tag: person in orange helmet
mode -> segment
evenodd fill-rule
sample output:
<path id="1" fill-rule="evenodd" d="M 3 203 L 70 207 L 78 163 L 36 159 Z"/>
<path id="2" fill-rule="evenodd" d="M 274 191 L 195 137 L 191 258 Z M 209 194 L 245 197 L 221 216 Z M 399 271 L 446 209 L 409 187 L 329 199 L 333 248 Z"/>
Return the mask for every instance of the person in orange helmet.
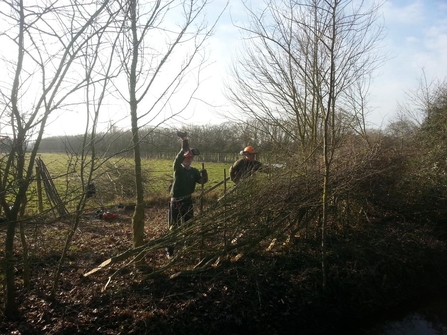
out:
<path id="1" fill-rule="evenodd" d="M 236 184 L 242 180 L 252 175 L 257 171 L 262 170 L 263 164 L 256 159 L 256 154 L 255 149 L 251 146 L 247 146 L 239 153 L 244 156 L 244 157 L 236 161 L 230 168 L 230 177 L 232 181 Z"/>

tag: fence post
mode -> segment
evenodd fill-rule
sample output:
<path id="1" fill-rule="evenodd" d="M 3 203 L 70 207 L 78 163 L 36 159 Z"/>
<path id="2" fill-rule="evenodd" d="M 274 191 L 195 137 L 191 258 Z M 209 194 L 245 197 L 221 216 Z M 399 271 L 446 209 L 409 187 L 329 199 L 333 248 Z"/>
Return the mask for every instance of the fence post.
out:
<path id="1" fill-rule="evenodd" d="M 224 229 L 223 233 L 224 243 L 224 247 L 227 247 L 226 229 L 226 214 L 227 206 L 225 201 L 224 210 Z M 226 169 L 224 169 L 224 196 L 226 195 L 227 191 L 227 184 Z"/>
<path id="2" fill-rule="evenodd" d="M 200 206 L 200 213 L 204 212 L 203 211 L 203 207 L 204 189 L 204 184 L 202 181 L 201 185 L 201 189 Z M 204 249 L 204 242 L 203 225 L 203 221 L 201 224 L 201 245 L 200 254 L 200 258 L 202 258 L 202 253 Z M 202 161 L 202 170 L 204 170 L 205 169 L 204 164 Z"/>
<path id="3" fill-rule="evenodd" d="M 203 210 L 203 206 L 204 190 L 204 185 L 205 184 L 201 183 L 201 189 L 200 206 L 200 211 L 202 214 Z M 204 167 L 204 163 L 202 163 L 202 170 L 206 169 Z"/>

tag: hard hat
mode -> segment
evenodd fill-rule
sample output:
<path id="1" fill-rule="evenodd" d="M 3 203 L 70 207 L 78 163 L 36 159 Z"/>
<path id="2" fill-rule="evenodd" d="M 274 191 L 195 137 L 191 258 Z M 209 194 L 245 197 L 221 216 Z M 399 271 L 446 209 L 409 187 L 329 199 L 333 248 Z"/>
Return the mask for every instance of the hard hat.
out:
<path id="1" fill-rule="evenodd" d="M 243 151 L 241 151 L 241 154 L 255 154 L 255 150 L 252 146 L 249 146 L 245 147 Z"/>

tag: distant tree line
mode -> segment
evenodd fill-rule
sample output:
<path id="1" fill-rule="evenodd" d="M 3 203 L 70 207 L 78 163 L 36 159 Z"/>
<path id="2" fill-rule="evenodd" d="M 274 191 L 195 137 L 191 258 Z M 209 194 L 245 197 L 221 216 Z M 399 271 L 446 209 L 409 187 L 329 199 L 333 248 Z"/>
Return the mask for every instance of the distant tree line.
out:
<path id="1" fill-rule="evenodd" d="M 274 156 L 275 148 L 281 146 L 285 143 L 293 143 L 279 127 L 275 132 L 276 136 L 267 133 L 256 126 L 256 121 L 245 123 L 227 122 L 217 125 L 196 125 L 184 126 L 178 129 L 158 127 L 146 127 L 141 130 L 140 146 L 142 157 L 153 158 L 172 159 L 181 146 L 175 132 L 180 129 L 188 133 L 192 147 L 198 148 L 207 161 L 219 161 L 223 162 L 232 161 L 239 157 L 240 152 L 247 144 L 252 146 L 267 160 Z M 128 130 L 120 130 L 114 127 L 108 131 L 97 134 L 94 143 L 98 154 L 103 156 L 120 155 L 132 155 L 132 133 Z M 84 136 L 81 134 L 69 136 L 55 136 L 43 138 L 39 148 L 39 152 L 51 153 L 78 152 L 84 144 Z"/>

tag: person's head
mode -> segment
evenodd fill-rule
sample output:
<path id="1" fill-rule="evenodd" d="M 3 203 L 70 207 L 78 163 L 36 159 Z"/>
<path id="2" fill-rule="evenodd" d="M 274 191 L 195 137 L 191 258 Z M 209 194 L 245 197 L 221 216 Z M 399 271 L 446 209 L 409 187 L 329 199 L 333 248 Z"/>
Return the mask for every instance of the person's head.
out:
<path id="1" fill-rule="evenodd" d="M 241 150 L 241 154 L 244 155 L 245 158 L 251 161 L 253 161 L 255 158 L 256 153 L 254 148 L 251 146 L 247 146 L 247 148 L 246 146 L 242 152 Z"/>
<path id="2" fill-rule="evenodd" d="M 185 153 L 184 154 L 182 164 L 187 168 L 189 168 L 191 165 L 194 158 L 194 155 L 192 151 L 190 150 Z"/>

